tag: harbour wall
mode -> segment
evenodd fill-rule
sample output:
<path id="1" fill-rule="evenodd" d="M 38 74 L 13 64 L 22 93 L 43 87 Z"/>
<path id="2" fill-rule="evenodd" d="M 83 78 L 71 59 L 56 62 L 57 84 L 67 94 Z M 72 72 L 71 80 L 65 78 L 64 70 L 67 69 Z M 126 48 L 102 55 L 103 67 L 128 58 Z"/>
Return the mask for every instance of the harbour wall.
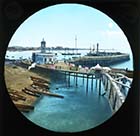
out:
<path id="1" fill-rule="evenodd" d="M 69 62 L 76 64 L 74 65 L 78 66 L 80 65 L 84 67 L 85 66 L 91 67 L 96 65 L 98 64 L 102 66 L 108 66 L 119 63 L 130 60 L 129 56 L 128 54 L 124 54 L 124 55 L 108 56 L 85 56 L 71 61 Z"/>

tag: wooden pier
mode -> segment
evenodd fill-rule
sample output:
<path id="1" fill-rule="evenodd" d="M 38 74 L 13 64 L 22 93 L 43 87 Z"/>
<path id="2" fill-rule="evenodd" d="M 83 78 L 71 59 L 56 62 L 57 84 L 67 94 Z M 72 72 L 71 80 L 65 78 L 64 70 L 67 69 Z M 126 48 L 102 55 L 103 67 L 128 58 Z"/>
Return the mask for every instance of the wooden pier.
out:
<path id="1" fill-rule="evenodd" d="M 38 65 L 37 64 L 36 69 L 46 72 L 44 71 L 50 70 L 53 72 L 59 72 L 65 75 L 65 76 L 67 83 L 67 87 L 71 87 L 71 78 L 74 78 L 76 88 L 77 86 L 78 88 L 78 82 L 79 78 L 83 78 L 82 79 L 83 84 L 86 84 L 86 93 L 88 93 L 89 89 L 89 83 L 91 87 L 91 90 L 93 90 L 93 82 L 95 82 L 96 91 L 98 91 L 99 95 L 99 96 L 103 96 L 107 98 L 108 101 L 113 112 L 117 111 L 122 105 L 124 102 L 126 98 L 128 92 L 131 87 L 131 85 L 133 77 L 133 71 L 129 71 L 124 69 L 113 69 L 107 70 L 103 67 L 92 69 L 85 69 L 83 70 L 82 68 L 80 69 L 75 66 L 74 68 L 68 67 L 59 66 L 55 67 L 49 66 Z M 103 93 L 102 88 L 104 88 L 104 92 Z M 90 78 L 90 83 L 89 81 Z"/>
<path id="2" fill-rule="evenodd" d="M 70 83 L 72 77 L 74 78 L 76 88 L 78 85 L 78 79 L 81 78 L 83 79 L 83 84 L 85 81 L 86 85 L 86 93 L 88 93 L 89 87 L 89 82 L 91 85 L 91 90 L 93 90 L 93 82 L 96 82 L 96 88 L 98 88 L 97 90 L 100 96 L 105 96 L 107 99 L 113 112 L 117 111 L 122 105 L 124 102 L 128 92 L 131 87 L 133 73 L 134 72 L 130 71 L 129 72 L 130 77 L 127 77 L 127 72 L 126 70 L 118 69 L 111 69 L 111 70 L 107 72 L 107 71 L 101 68 L 101 69 L 90 70 L 90 69 L 85 71 L 79 70 L 72 70 L 64 69 L 60 68 L 62 69 L 51 69 L 62 73 L 64 73 L 65 76 L 67 76 L 67 83 L 69 88 L 71 83 L 71 81 Z M 105 92 L 102 92 L 101 90 L 102 86 L 104 88 Z M 90 83 L 89 81 L 90 78 Z"/>

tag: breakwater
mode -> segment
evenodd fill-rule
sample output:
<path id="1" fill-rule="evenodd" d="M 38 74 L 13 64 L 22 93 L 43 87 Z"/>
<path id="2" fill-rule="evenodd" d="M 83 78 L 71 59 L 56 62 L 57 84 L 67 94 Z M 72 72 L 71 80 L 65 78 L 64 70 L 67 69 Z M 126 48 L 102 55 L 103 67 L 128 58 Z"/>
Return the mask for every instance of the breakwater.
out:
<path id="1" fill-rule="evenodd" d="M 110 55 L 106 56 L 86 56 L 80 57 L 70 61 L 72 63 L 78 66 L 80 65 L 82 66 L 86 66 L 91 67 L 97 65 L 95 64 L 100 64 L 102 66 L 108 66 L 112 65 L 126 61 L 130 60 L 129 54 L 122 54 L 120 55 L 114 55 L 108 56 Z"/>

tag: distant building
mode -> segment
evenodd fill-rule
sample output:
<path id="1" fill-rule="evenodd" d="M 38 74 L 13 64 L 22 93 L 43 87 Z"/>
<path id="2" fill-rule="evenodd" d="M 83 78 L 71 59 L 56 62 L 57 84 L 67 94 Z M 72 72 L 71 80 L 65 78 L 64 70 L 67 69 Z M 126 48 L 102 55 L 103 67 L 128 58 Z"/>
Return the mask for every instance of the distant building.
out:
<path id="1" fill-rule="evenodd" d="M 58 55 L 54 53 L 49 51 L 47 53 L 46 50 L 46 41 L 45 43 L 44 38 L 41 42 L 41 52 L 36 52 L 32 53 L 32 58 L 33 62 L 37 63 L 38 64 L 54 64 L 56 61 L 56 55 Z"/>

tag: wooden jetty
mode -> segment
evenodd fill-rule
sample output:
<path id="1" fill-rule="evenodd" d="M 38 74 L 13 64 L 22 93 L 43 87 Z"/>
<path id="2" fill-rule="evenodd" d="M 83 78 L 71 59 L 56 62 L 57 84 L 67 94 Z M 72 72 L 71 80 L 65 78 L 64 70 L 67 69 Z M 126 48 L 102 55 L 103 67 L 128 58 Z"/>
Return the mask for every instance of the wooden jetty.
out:
<path id="1" fill-rule="evenodd" d="M 121 69 L 113 68 L 111 69 L 112 73 L 120 73 L 130 78 L 133 78 L 133 71 L 132 71 L 125 69 Z"/>
<path id="2" fill-rule="evenodd" d="M 89 78 L 91 82 L 91 89 L 93 89 L 93 82 L 96 81 L 96 88 L 99 88 L 95 91 L 98 91 L 100 96 L 102 96 L 106 97 L 108 101 L 113 112 L 117 111 L 122 105 L 124 102 L 126 98 L 128 91 L 131 87 L 132 79 L 133 75 L 133 71 L 130 71 L 122 69 L 112 69 L 111 67 L 109 71 L 104 70 L 102 66 L 100 69 L 96 69 L 92 70 L 90 69 L 82 71 L 81 69 L 76 69 L 74 70 L 69 68 L 65 69 L 66 68 L 61 67 L 61 69 L 57 68 L 58 69 L 51 69 L 51 68 L 40 65 L 37 65 L 36 68 L 39 69 L 44 72 L 48 70 L 54 72 L 52 71 L 64 73 L 63 74 L 66 76 L 66 81 L 69 88 L 72 81 L 69 79 L 74 78 L 76 88 L 78 85 L 78 78 L 82 78 L 83 79 L 83 83 L 86 83 L 86 93 L 88 93 L 89 83 Z M 105 92 L 102 92 L 101 90 L 101 86 L 104 88 Z"/>
<path id="3" fill-rule="evenodd" d="M 64 73 L 67 78 L 68 87 L 70 87 L 70 78 L 73 77 L 76 82 L 75 83 L 76 86 L 78 86 L 78 78 L 83 78 L 83 83 L 85 78 L 86 80 L 86 93 L 88 93 L 89 81 L 90 78 L 91 80 L 91 89 L 93 89 L 93 81 L 96 80 L 96 88 L 98 88 L 97 92 L 98 91 L 100 96 L 106 96 L 107 99 L 113 112 L 117 111 L 122 105 L 124 102 L 127 95 L 128 89 L 130 89 L 132 81 L 133 73 L 132 71 L 129 71 L 129 74 L 127 73 L 127 70 L 118 69 L 111 69 L 111 70 L 107 72 L 101 67 L 99 70 L 98 68 L 93 70 L 81 71 L 79 70 L 75 71 L 68 69 L 56 69 L 54 70 L 60 72 Z M 103 85 L 105 92 L 101 92 L 101 86 Z M 131 72 L 131 75 L 130 77 L 125 76 L 127 75 L 130 75 Z M 97 86 L 98 84 L 98 87 Z"/>

